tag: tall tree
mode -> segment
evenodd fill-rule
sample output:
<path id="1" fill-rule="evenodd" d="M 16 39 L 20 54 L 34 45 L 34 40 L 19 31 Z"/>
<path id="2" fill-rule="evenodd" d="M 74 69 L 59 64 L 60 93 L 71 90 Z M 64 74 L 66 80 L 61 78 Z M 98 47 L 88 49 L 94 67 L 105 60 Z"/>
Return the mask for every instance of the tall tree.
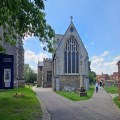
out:
<path id="1" fill-rule="evenodd" d="M 47 48 L 45 46 L 44 49 L 45 50 L 48 48 L 48 51 L 51 52 L 53 51 L 52 46 L 53 42 L 52 37 L 54 37 L 54 31 L 51 27 L 51 26 L 46 23 L 45 15 L 44 10 L 45 9 L 44 2 L 46 0 L 0 0 L 0 27 L 1 27 L 3 31 L 3 35 L 5 42 L 9 42 L 11 45 L 15 45 L 16 39 L 17 39 L 17 35 L 21 36 L 23 38 L 28 35 L 33 36 L 39 37 L 39 40 L 43 43 L 47 43 Z M 3 49 L 2 45 L 0 45 L 0 51 L 4 50 Z M 0 35 L 0 40 L 2 40 L 2 38 Z"/>
<path id="2" fill-rule="evenodd" d="M 24 64 L 24 74 L 25 82 L 28 83 L 34 83 L 34 81 L 37 81 L 37 74 L 30 68 L 29 64 Z"/>
<path id="3" fill-rule="evenodd" d="M 89 80 L 90 84 L 94 84 L 95 83 L 97 79 L 96 78 L 96 73 L 93 71 L 89 71 L 88 76 L 89 76 Z"/>
<path id="4" fill-rule="evenodd" d="M 93 71 L 91 71 L 91 66 L 90 68 L 91 64 L 91 62 L 90 60 L 88 65 L 89 69 L 89 74 L 88 72 L 89 82 L 90 84 L 94 84 L 95 83 L 97 79 L 96 78 L 96 73 Z"/>

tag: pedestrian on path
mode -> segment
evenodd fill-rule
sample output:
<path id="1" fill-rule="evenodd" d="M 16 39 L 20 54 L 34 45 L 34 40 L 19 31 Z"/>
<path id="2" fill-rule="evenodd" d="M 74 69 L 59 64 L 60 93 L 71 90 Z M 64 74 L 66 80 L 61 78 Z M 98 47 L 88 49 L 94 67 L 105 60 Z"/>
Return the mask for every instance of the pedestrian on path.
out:
<path id="1" fill-rule="evenodd" d="M 95 86 L 96 90 L 96 94 L 98 92 L 98 88 L 99 86 L 97 81 L 96 80 Z"/>
<path id="2" fill-rule="evenodd" d="M 100 89 L 102 86 L 102 82 L 100 80 L 99 86 L 100 84 Z"/>

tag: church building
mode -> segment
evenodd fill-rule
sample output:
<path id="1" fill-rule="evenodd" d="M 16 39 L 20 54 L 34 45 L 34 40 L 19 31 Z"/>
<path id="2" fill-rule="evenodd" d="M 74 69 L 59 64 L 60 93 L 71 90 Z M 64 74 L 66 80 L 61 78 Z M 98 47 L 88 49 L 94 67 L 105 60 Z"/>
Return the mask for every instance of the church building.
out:
<path id="1" fill-rule="evenodd" d="M 10 45 L 7 41 L 6 43 L 3 36 L 3 30 L 4 29 L 0 28 L 0 35 L 2 39 L 0 42 L 0 45 L 4 47 L 5 49 L 5 54 L 9 55 L 13 55 L 14 57 L 14 86 L 16 82 L 18 85 L 19 86 L 25 86 L 24 73 L 24 51 L 22 39 L 20 36 L 17 37 L 16 44 L 15 46 Z"/>
<path id="2" fill-rule="evenodd" d="M 38 62 L 38 79 L 37 81 L 38 85 L 42 86 L 43 87 L 52 87 L 54 91 L 55 90 L 60 90 L 71 91 L 76 90 L 81 87 L 82 87 L 83 85 L 86 90 L 89 88 L 89 84 L 88 73 L 89 68 L 88 63 L 89 65 L 89 59 L 87 51 L 76 29 L 71 19 L 70 25 L 69 25 L 67 30 L 66 30 L 65 34 L 56 34 L 54 40 L 55 38 L 56 44 L 55 43 L 53 47 L 54 47 L 54 52 L 52 56 L 52 59 L 45 58 L 44 57 L 43 62 Z"/>

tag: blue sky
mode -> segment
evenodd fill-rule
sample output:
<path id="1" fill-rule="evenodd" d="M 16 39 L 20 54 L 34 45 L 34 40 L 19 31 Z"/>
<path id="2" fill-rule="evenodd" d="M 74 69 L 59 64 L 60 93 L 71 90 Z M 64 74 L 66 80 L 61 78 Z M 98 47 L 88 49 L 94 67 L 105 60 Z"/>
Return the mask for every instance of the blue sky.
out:
<path id="1" fill-rule="evenodd" d="M 112 74 L 113 71 L 117 71 L 117 68 L 116 63 L 120 58 L 120 6 L 120 0 L 58 0 L 53 0 L 51 1 L 49 0 L 45 2 L 45 10 L 47 23 L 50 24 L 55 31 L 57 33 L 64 34 L 68 27 L 70 23 L 70 16 L 73 16 L 73 22 L 88 52 L 90 60 L 92 61 L 91 68 L 93 70 L 98 74 L 105 73 Z M 42 45 L 37 38 L 31 37 L 33 38 L 27 37 L 24 42 L 25 56 L 25 62 L 30 64 L 32 68 L 37 70 L 37 64 L 38 58 L 41 62 L 43 57 L 51 57 L 51 55 L 46 52 L 42 50 Z"/>

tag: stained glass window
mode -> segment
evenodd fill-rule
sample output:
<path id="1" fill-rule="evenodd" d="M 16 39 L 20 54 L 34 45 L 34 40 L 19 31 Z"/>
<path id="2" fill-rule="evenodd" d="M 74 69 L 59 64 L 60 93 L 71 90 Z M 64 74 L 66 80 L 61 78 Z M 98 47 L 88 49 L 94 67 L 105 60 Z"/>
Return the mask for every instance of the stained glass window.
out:
<path id="1" fill-rule="evenodd" d="M 78 68 L 79 60 L 79 53 L 77 51 L 76 56 L 76 73 L 80 72 L 79 71 L 79 66 Z"/>
<path id="2" fill-rule="evenodd" d="M 64 72 L 67 73 L 79 73 L 79 46 L 75 38 L 73 37 L 72 37 L 67 41 L 64 51 Z"/>
<path id="3" fill-rule="evenodd" d="M 72 52 L 72 73 L 75 73 L 75 52 Z"/>
<path id="4" fill-rule="evenodd" d="M 65 50 L 64 55 L 64 70 L 66 74 L 67 72 L 67 52 Z"/>

